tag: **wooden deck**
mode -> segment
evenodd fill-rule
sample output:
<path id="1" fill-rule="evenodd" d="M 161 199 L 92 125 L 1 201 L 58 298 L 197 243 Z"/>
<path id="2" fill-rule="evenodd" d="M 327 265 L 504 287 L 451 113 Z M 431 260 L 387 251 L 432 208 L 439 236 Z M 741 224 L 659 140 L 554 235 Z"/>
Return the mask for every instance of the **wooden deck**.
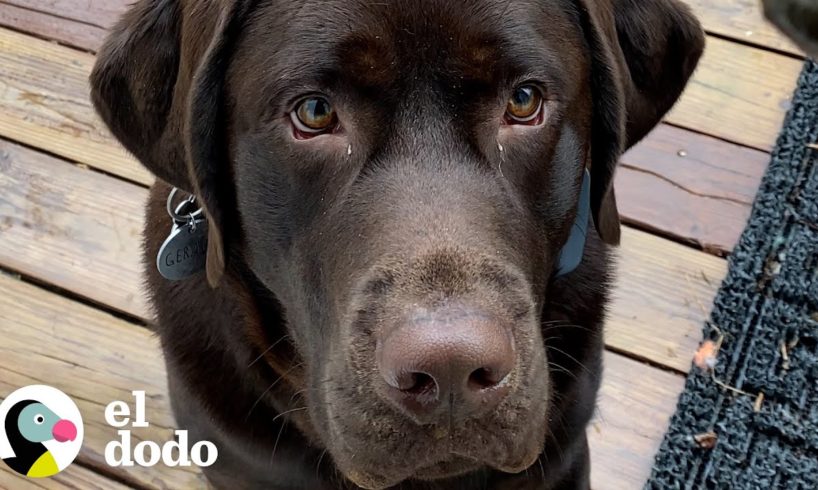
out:
<path id="1" fill-rule="evenodd" d="M 127 400 L 133 388 L 147 391 L 150 428 L 133 430 L 136 439 L 170 440 L 173 421 L 168 407 L 162 361 L 155 340 L 145 327 L 150 315 L 141 287 L 139 250 L 143 203 L 152 177 L 117 145 L 94 114 L 88 99 L 87 78 L 104 33 L 131 0 L 0 0 L 0 339 L 0 398 L 23 385 L 42 383 L 60 387 L 77 401 L 86 423 L 85 445 L 77 463 L 50 481 L 25 481 L 0 464 L 0 488 L 185 488 L 205 486 L 197 472 L 157 467 L 150 470 L 108 468 L 102 457 L 105 444 L 117 435 L 103 420 L 104 405 L 114 400 Z M 799 51 L 761 19 L 756 0 L 689 0 L 709 33 L 706 54 L 686 94 L 661 127 L 623 158 L 616 185 L 626 227 L 620 254 L 619 277 L 606 334 L 607 366 L 597 419 L 589 429 L 593 453 L 593 485 L 596 490 L 642 488 L 700 338 L 701 327 L 726 268 L 725 258 L 740 234 L 784 116 L 802 63 Z"/>

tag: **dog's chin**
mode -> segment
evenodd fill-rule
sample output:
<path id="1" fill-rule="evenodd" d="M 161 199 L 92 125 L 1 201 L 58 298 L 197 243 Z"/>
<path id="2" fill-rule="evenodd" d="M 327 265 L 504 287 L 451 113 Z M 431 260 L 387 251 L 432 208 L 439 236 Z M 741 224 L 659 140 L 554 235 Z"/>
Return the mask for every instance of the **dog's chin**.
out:
<path id="1" fill-rule="evenodd" d="M 535 451 L 521 462 L 497 464 L 484 463 L 467 456 L 453 453 L 434 463 L 421 466 L 416 469 L 404 468 L 391 475 L 361 468 L 343 471 L 344 476 L 354 484 L 366 490 L 380 490 L 399 485 L 406 480 L 437 481 L 458 477 L 477 471 L 483 468 L 491 468 L 506 473 L 515 474 L 523 472 L 534 464 L 540 455 L 539 451 Z"/>
<path id="2" fill-rule="evenodd" d="M 474 460 L 452 454 L 449 458 L 408 472 L 403 468 L 401 472 L 390 475 L 359 469 L 342 472 L 349 480 L 358 486 L 367 490 L 380 490 L 398 485 L 405 480 L 412 479 L 430 481 L 447 479 L 463 475 L 478 470 L 482 465 Z"/>

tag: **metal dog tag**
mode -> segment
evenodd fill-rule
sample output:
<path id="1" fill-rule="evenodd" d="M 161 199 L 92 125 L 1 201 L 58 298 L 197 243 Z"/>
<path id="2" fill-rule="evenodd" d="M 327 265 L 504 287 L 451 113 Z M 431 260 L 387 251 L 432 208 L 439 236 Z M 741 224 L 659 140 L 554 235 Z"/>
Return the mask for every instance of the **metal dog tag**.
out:
<path id="1" fill-rule="evenodd" d="M 157 258 L 157 268 L 161 275 L 168 280 L 175 281 L 186 279 L 204 270 L 206 265 L 208 230 L 208 223 L 200 209 L 191 211 L 191 209 L 195 209 L 195 198 L 191 198 L 181 203 L 173 213 L 171 209 L 171 202 L 176 190 L 168 198 L 168 210 L 173 220 L 173 225 L 169 234 L 160 249 Z"/>

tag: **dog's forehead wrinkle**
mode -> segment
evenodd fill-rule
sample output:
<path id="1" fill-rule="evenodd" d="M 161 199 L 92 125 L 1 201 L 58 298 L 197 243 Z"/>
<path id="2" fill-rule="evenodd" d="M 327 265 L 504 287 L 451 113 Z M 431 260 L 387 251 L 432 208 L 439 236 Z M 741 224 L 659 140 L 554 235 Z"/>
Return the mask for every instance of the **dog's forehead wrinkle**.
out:
<path id="1" fill-rule="evenodd" d="M 285 6 L 276 1 L 255 14 L 255 35 L 277 40 L 289 39 L 288 44 L 269 48 L 270 56 L 285 58 L 282 69 L 295 81 L 300 73 L 307 77 L 324 73 L 329 79 L 346 78 L 363 86 L 388 88 L 398 81 L 402 84 L 416 80 L 439 78 L 496 85 L 498 72 L 508 71 L 501 64 L 521 64 L 534 66 L 538 60 L 523 55 L 532 50 L 531 39 L 538 39 L 529 19 L 543 7 L 534 2 L 501 3 L 485 0 L 469 2 L 444 2 L 432 0 L 390 0 L 377 2 L 302 2 L 298 5 Z M 286 36 L 272 34 L 283 30 L 291 34 Z"/>

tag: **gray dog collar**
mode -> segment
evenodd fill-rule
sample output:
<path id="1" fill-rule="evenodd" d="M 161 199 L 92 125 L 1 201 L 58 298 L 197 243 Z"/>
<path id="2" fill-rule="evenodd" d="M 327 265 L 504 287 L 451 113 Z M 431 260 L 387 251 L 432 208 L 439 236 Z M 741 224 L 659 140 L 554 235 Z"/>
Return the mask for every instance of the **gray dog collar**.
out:
<path id="1" fill-rule="evenodd" d="M 584 173 L 579 202 L 576 218 L 569 238 L 559 254 L 557 265 L 555 269 L 555 276 L 558 277 L 564 276 L 574 271 L 580 264 L 583 258 L 587 235 L 590 211 L 590 172 L 586 169 Z"/>

